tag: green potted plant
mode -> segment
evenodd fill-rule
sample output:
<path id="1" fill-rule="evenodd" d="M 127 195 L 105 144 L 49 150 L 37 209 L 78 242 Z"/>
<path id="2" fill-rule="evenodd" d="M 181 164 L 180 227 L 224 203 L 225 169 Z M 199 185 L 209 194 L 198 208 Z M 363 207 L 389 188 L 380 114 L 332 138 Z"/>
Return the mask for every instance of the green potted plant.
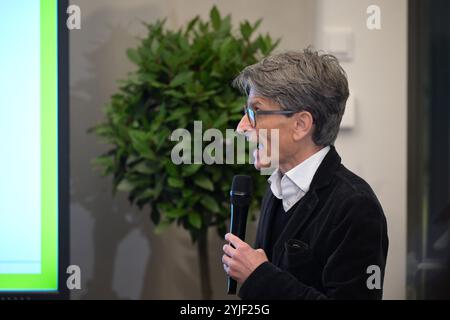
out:
<path id="1" fill-rule="evenodd" d="M 197 16 L 184 27 L 176 31 L 166 30 L 164 20 L 147 25 L 148 33 L 136 49 L 128 49 L 127 56 L 137 67 L 121 84 L 117 93 L 113 95 L 105 110 L 106 120 L 91 130 L 104 139 L 112 148 L 95 160 L 96 165 L 101 167 L 103 175 L 113 176 L 113 192 L 120 191 L 128 193 L 129 202 L 141 209 L 146 205 L 150 205 L 150 216 L 155 225 L 155 231 L 160 232 L 169 225 L 175 222 L 189 231 L 193 242 L 197 244 L 199 261 L 202 295 L 203 299 L 210 299 L 212 295 L 208 258 L 207 232 L 210 227 L 216 227 L 222 238 L 226 232 L 226 223 L 229 217 L 229 188 L 234 174 L 247 174 L 252 176 L 255 185 L 254 208 L 261 196 L 265 185 L 265 179 L 251 165 L 187 164 L 175 165 L 171 160 L 171 151 L 175 144 L 169 138 L 175 129 L 184 128 L 192 132 L 194 121 L 202 121 L 203 129 L 216 128 L 225 133 L 226 129 L 235 128 L 242 114 L 245 97 L 231 87 L 232 80 L 245 66 L 256 63 L 261 58 L 271 53 L 280 41 L 274 42 L 268 34 L 255 36 L 255 32 L 262 20 L 252 24 L 247 21 L 241 22 L 238 30 L 233 30 L 230 15 L 222 17 L 215 6 L 211 9 L 209 22 Z"/>

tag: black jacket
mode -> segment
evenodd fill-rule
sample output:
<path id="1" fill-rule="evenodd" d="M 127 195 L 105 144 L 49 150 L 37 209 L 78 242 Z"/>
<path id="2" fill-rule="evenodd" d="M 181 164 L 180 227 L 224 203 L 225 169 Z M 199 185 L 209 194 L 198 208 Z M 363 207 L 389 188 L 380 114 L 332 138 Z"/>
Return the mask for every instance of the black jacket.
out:
<path id="1" fill-rule="evenodd" d="M 381 206 L 370 186 L 362 179 L 344 167 L 335 148 L 331 148 L 318 169 L 313 179 L 309 190 L 302 199 L 274 246 L 272 261 L 263 263 L 249 276 L 240 289 L 239 296 L 243 299 L 381 299 L 388 244 L 386 220 Z M 275 198 L 269 187 L 262 201 L 260 218 L 256 238 L 255 248 L 266 249 L 269 244 L 268 236 Z M 376 275 L 380 276 L 380 289 L 376 289 Z"/>

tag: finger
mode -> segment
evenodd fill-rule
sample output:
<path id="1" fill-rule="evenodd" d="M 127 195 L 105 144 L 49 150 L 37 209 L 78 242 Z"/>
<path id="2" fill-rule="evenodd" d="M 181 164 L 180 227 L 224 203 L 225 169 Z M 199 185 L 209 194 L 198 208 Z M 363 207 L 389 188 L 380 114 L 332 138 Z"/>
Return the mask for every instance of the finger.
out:
<path id="1" fill-rule="evenodd" d="M 229 272 L 229 267 L 225 264 L 223 264 L 224 271 L 228 274 Z"/>
<path id="2" fill-rule="evenodd" d="M 225 240 L 226 240 L 232 244 L 235 248 L 239 248 L 238 247 L 246 244 L 246 243 L 236 236 L 231 233 L 227 233 L 225 236 Z"/>
<path id="3" fill-rule="evenodd" d="M 223 250 L 229 257 L 233 258 L 234 254 L 235 254 L 236 249 L 235 249 L 230 245 L 226 244 L 223 246 Z"/>
<path id="4" fill-rule="evenodd" d="M 222 263 L 227 265 L 228 266 L 229 266 L 232 260 L 230 257 L 225 254 L 222 257 Z"/>

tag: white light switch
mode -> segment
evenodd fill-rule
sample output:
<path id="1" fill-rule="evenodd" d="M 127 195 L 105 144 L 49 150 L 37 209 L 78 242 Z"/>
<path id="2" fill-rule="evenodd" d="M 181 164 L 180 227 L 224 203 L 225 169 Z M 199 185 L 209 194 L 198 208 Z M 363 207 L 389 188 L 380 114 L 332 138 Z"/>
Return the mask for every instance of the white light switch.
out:
<path id="1" fill-rule="evenodd" d="M 349 28 L 336 28 L 327 28 L 324 30 L 325 50 L 331 54 L 335 55 L 340 61 L 351 61 L 353 58 L 353 50 L 354 46 L 353 41 L 353 31 Z"/>

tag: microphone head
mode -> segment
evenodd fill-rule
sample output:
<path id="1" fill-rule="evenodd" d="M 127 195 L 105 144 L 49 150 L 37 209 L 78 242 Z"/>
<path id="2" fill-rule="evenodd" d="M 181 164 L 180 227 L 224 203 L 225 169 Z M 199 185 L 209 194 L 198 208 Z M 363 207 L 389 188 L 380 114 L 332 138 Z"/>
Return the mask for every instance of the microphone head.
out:
<path id="1" fill-rule="evenodd" d="M 249 196 L 251 196 L 252 192 L 252 180 L 250 176 L 244 175 L 237 175 L 233 178 L 230 195 Z"/>

